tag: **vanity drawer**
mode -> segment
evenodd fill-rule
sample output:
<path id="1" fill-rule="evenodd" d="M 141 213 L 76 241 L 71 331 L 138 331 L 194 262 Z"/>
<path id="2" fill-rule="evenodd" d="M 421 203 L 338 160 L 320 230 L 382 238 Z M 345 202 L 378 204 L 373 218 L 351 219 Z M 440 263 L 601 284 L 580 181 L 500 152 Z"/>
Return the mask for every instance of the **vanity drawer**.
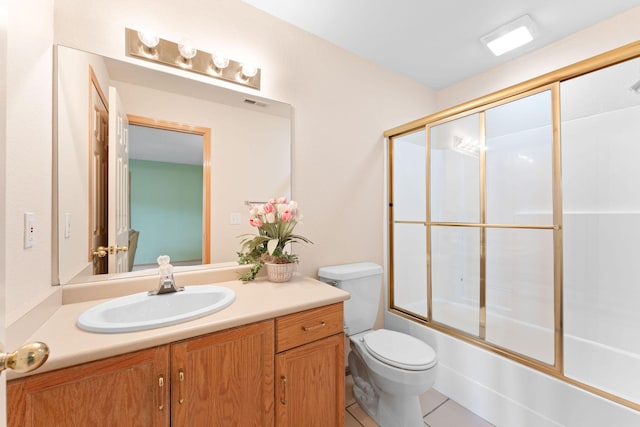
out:
<path id="1" fill-rule="evenodd" d="M 276 352 L 280 352 L 332 335 L 343 332 L 343 302 L 334 304 L 297 313 L 280 317 L 276 319 Z"/>

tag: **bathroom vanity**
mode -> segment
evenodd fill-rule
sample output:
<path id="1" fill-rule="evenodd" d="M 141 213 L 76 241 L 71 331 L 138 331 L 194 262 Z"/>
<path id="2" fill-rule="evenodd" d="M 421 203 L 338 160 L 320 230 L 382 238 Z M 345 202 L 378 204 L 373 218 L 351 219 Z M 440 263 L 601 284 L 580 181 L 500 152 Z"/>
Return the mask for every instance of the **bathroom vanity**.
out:
<path id="1" fill-rule="evenodd" d="M 244 285 L 237 280 L 217 284 L 231 287 L 236 293 L 236 301 L 224 310 L 205 317 L 180 324 L 151 330 L 120 334 L 100 334 L 82 331 L 76 327 L 75 320 L 80 313 L 100 301 L 89 301 L 63 305 L 31 338 L 49 343 L 51 350 L 50 359 L 41 369 L 47 371 L 23 377 L 14 374 L 7 386 L 8 426 L 71 425 L 207 426 L 252 425 L 272 426 L 305 425 L 311 419 L 323 425 L 344 425 L 344 361 L 343 302 L 350 296 L 345 292 L 312 279 L 298 278 L 283 285 L 260 281 Z"/>

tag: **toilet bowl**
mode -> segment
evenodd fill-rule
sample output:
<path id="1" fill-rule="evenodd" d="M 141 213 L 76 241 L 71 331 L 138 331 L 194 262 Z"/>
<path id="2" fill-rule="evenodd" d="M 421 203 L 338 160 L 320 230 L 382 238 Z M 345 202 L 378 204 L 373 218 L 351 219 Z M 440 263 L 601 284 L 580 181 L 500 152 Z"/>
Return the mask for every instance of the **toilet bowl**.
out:
<path id="1" fill-rule="evenodd" d="M 424 427 L 420 404 L 419 396 L 431 388 L 435 380 L 435 367 L 437 363 L 434 350 L 425 343 L 411 336 L 394 331 L 382 329 L 363 332 L 349 337 L 352 350 L 350 354 L 348 363 L 354 382 L 354 396 L 365 412 L 381 426 Z"/>
<path id="2" fill-rule="evenodd" d="M 349 336 L 351 351 L 348 358 L 348 366 L 354 382 L 353 390 L 354 396 L 364 411 L 382 427 L 424 427 L 419 396 L 431 388 L 435 380 L 437 360 L 435 351 L 426 343 L 414 337 L 400 332 L 384 329 L 372 330 L 379 306 L 379 294 L 382 270 L 380 266 L 372 263 L 356 263 L 319 268 L 318 275 L 320 280 L 332 284 L 345 290 L 351 294 L 351 298 L 344 303 L 345 333 Z"/>

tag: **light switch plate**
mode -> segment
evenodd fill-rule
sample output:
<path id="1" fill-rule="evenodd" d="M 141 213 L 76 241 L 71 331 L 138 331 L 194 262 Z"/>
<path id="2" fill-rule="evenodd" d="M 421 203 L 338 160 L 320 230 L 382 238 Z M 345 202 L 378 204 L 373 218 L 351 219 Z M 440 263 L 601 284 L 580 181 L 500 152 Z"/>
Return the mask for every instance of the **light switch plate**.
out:
<path id="1" fill-rule="evenodd" d="M 66 214 L 65 212 L 65 218 L 64 237 L 67 239 L 71 237 L 71 220 L 72 216 L 71 213 L 67 212 Z"/>
<path id="2" fill-rule="evenodd" d="M 24 217 L 24 249 L 33 248 L 35 241 L 35 229 L 34 212 L 25 212 Z"/>
<path id="3" fill-rule="evenodd" d="M 242 217 L 240 213 L 231 213 L 230 218 L 230 224 L 233 225 L 240 225 L 242 220 Z"/>

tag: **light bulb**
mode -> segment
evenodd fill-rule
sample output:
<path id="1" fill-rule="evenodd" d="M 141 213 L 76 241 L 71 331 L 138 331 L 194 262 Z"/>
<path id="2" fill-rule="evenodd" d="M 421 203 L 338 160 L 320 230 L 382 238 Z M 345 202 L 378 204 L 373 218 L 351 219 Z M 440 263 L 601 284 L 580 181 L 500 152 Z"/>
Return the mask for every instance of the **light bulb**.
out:
<path id="1" fill-rule="evenodd" d="M 242 75 L 247 78 L 250 78 L 256 75 L 258 71 L 257 67 L 251 64 L 243 64 L 242 67 Z"/>
<path id="2" fill-rule="evenodd" d="M 160 39 L 156 34 L 148 32 L 138 31 L 138 37 L 141 43 L 145 45 L 147 48 L 152 49 L 156 47 L 159 43 Z"/>
<path id="3" fill-rule="evenodd" d="M 229 64 L 229 60 L 226 56 L 218 54 L 213 54 L 212 56 L 212 60 L 215 67 L 219 69 L 223 69 L 227 67 Z"/>
<path id="4" fill-rule="evenodd" d="M 196 56 L 197 52 L 198 52 L 191 41 L 187 39 L 183 39 L 178 45 L 178 48 L 181 55 L 184 59 L 189 60 Z"/>

